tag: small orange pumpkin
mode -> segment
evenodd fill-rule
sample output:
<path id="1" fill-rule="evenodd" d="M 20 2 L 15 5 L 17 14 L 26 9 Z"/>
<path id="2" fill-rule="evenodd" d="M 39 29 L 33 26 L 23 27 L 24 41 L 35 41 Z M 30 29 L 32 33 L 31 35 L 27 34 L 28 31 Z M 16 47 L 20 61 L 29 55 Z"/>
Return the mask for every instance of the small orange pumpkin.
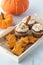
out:
<path id="1" fill-rule="evenodd" d="M 9 27 L 12 23 L 12 16 L 8 14 L 5 14 L 1 13 L 0 18 L 0 28 L 5 28 Z"/>
<path id="2" fill-rule="evenodd" d="M 2 9 L 8 13 L 15 14 L 16 15 L 20 14 L 24 12 L 28 9 L 29 1 L 30 0 L 2 0 Z"/>

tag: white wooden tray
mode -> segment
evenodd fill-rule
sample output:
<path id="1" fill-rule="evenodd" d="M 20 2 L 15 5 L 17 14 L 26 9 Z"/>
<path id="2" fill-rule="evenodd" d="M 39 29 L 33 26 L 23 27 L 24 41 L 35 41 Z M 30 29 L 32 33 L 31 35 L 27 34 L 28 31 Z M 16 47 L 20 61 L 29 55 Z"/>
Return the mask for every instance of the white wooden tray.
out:
<path id="1" fill-rule="evenodd" d="M 33 49 L 34 51 L 34 47 L 35 48 L 42 43 L 43 39 L 43 35 L 42 37 L 38 39 L 35 43 L 26 50 L 23 52 L 25 53 L 23 53 L 19 56 L 17 56 L 12 53 L 11 52 L 8 48 L 3 45 L 6 44 L 6 43 L 3 38 L 1 41 L 3 40 L 2 44 L 0 41 L 0 50 L 5 54 L 12 58 L 14 61 L 19 62 L 23 60 Z"/>

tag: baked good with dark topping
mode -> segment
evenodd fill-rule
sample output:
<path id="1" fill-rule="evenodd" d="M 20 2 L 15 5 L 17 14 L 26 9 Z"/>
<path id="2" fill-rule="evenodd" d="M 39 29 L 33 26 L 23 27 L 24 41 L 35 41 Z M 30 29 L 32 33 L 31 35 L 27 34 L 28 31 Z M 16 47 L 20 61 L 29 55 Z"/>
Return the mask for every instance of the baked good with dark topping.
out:
<path id="1" fill-rule="evenodd" d="M 32 26 L 32 32 L 35 37 L 41 37 L 43 34 L 43 25 L 42 25 L 39 23 L 35 24 Z"/>
<path id="2" fill-rule="evenodd" d="M 25 36 L 29 34 L 29 28 L 26 24 L 22 23 L 20 23 L 16 26 L 15 31 L 15 33 L 18 37 Z"/>
<path id="3" fill-rule="evenodd" d="M 30 27 L 28 28 L 31 29 L 34 24 L 37 23 L 38 23 L 39 17 L 37 15 L 33 15 L 31 16 L 27 16 L 21 21 Z"/>

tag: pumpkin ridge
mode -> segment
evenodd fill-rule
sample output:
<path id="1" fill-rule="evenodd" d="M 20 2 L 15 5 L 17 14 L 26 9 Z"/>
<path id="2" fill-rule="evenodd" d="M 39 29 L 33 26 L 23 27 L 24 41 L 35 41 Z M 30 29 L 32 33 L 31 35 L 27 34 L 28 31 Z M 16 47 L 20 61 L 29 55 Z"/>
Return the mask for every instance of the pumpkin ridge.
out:
<path id="1" fill-rule="evenodd" d="M 11 0 L 10 1 L 10 9 L 12 4 Z M 13 10 L 9 11 L 12 12 L 12 11 Z"/>
<path id="2" fill-rule="evenodd" d="M 26 6 L 25 7 L 25 12 L 27 8 L 28 10 L 28 6 L 27 3 L 29 4 L 29 1 L 27 0 L 27 2 L 28 3 L 24 2 L 24 3 Z M 25 0 L 25 1 L 26 1 L 26 0 Z"/>
<path id="3" fill-rule="evenodd" d="M 10 5 L 11 1 L 12 0 L 9 0 L 9 5 L 10 3 L 8 10 L 10 10 L 10 7 L 11 3 Z"/>
<path id="4" fill-rule="evenodd" d="M 24 4 L 22 2 L 23 9 L 23 13 L 24 11 Z"/>
<path id="5" fill-rule="evenodd" d="M 6 5 L 7 4 L 6 0 L 4 0 L 4 4 Z"/>
<path id="6" fill-rule="evenodd" d="M 5 28 L 5 26 L 4 19 L 1 24 L 2 26 L 1 25 L 2 29 L 4 25 Z M 4 23 L 4 24 L 3 24 L 3 23 Z"/>
<path id="7" fill-rule="evenodd" d="M 5 11 L 9 12 L 6 10 L 9 10 L 9 4 L 8 4 L 10 0 L 7 0 L 7 1 L 4 6 Z M 6 6 L 5 7 L 5 5 L 6 5 Z M 5 8 L 6 8 L 6 9 L 5 10 Z"/>
<path id="8" fill-rule="evenodd" d="M 7 25 L 6 20 L 5 22 L 6 27 Z"/>
<path id="9" fill-rule="evenodd" d="M 9 22 L 7 21 L 6 20 L 5 18 L 5 23 L 7 27 L 9 25 L 7 23 Z"/>
<path id="10" fill-rule="evenodd" d="M 16 13 L 17 15 L 17 10 L 18 6 L 17 5 L 17 1 L 16 4 Z"/>
<path id="11" fill-rule="evenodd" d="M 7 0 L 6 5 L 7 6 L 7 4 L 9 3 L 10 0 Z M 9 6 L 9 5 L 8 5 Z M 6 7 L 7 8 L 7 7 Z M 9 9 L 9 8 L 8 9 Z"/>
<path id="12" fill-rule="evenodd" d="M 9 5 L 10 3 L 9 8 L 10 10 L 11 3 L 10 5 L 11 1 L 12 0 L 10 0 Z"/>

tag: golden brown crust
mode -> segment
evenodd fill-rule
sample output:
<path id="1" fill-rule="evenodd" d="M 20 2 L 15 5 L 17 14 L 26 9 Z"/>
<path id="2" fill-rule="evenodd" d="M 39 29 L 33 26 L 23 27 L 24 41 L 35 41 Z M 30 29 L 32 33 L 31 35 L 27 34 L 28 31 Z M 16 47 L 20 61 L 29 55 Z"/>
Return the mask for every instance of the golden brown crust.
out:
<path id="1" fill-rule="evenodd" d="M 13 50 L 11 51 L 18 56 L 22 54 L 25 49 L 20 46 L 21 47 L 17 46 L 18 47 L 15 46 Z"/>
<path id="2" fill-rule="evenodd" d="M 16 43 L 16 38 L 15 34 L 8 34 L 6 37 L 6 38 L 9 48 L 13 48 Z"/>
<path id="3" fill-rule="evenodd" d="M 29 38 L 28 38 L 30 42 L 31 43 L 33 43 L 38 39 L 33 36 L 29 36 Z"/>
<path id="4" fill-rule="evenodd" d="M 29 44 L 30 46 L 32 42 L 32 45 L 37 39 L 35 37 L 31 36 L 27 36 L 25 37 L 21 37 L 21 39 L 19 39 L 16 43 L 16 44 L 13 49 L 12 52 L 17 55 L 19 56 L 19 55 L 23 53 L 23 52 Z"/>

